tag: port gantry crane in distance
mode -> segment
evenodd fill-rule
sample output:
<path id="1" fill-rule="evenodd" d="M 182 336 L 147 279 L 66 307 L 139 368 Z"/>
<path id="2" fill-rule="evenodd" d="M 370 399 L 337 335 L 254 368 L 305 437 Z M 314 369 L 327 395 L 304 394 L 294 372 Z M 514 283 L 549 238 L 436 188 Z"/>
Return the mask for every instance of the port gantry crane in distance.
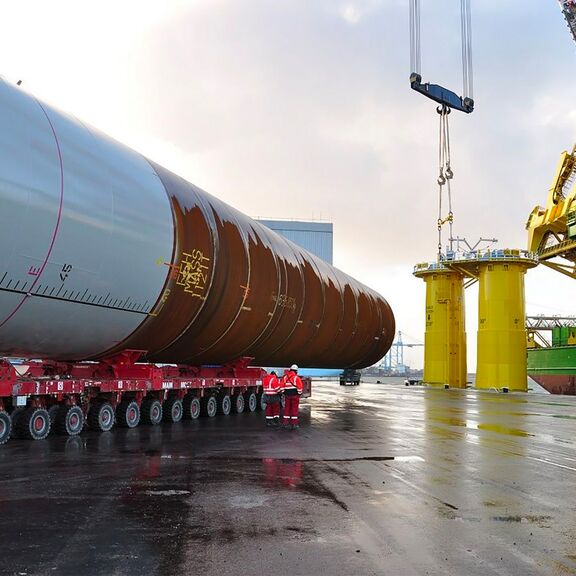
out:
<path id="1" fill-rule="evenodd" d="M 404 342 L 402 336 L 402 332 L 398 331 L 397 341 L 393 342 L 388 352 L 381 361 L 380 367 L 387 371 L 388 373 L 392 373 L 404 370 L 405 365 L 404 362 L 404 348 L 411 348 L 424 346 L 424 343 L 412 343 Z"/>
<path id="2" fill-rule="evenodd" d="M 571 152 L 563 151 L 547 198 L 546 207 L 537 206 L 532 210 L 526 225 L 528 232 L 528 249 L 538 254 L 540 263 L 571 277 L 576 279 L 576 191 L 574 187 L 576 180 L 576 145 Z M 576 42 L 576 0 L 559 0 L 560 7 L 574 41 Z M 562 258 L 571 264 L 567 264 L 551 261 L 556 258 Z"/>

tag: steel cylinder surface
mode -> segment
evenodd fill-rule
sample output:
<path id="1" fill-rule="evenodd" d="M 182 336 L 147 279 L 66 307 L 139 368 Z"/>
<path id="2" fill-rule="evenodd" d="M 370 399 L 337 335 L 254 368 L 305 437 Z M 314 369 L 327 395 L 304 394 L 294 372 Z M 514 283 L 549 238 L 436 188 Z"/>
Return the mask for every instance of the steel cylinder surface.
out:
<path id="1" fill-rule="evenodd" d="M 463 275 L 459 272 L 446 269 L 438 269 L 432 268 L 415 272 L 416 276 L 423 278 L 426 283 L 426 323 L 424 357 L 424 370 L 423 381 L 428 384 L 438 386 L 448 385 L 452 388 L 466 388 L 466 348 L 465 313 Z"/>
<path id="2" fill-rule="evenodd" d="M 524 262 L 504 261 L 493 260 L 485 263 L 480 267 L 479 286 L 479 314 L 476 387 L 481 389 L 506 388 L 516 391 L 527 392 L 527 368 L 526 355 L 527 344 L 525 316 L 524 277 L 529 265 Z"/>
<path id="3" fill-rule="evenodd" d="M 53 109 L 15 87 L 0 80 L 0 355 L 76 360 L 101 358 L 126 349 L 146 350 L 149 361 L 193 364 L 224 363 L 246 355 L 254 358 L 254 364 L 326 367 L 363 367 L 375 363 L 389 350 L 394 334 L 394 318 L 388 303 L 377 293 L 255 221 L 165 169 L 75 119 Z"/>

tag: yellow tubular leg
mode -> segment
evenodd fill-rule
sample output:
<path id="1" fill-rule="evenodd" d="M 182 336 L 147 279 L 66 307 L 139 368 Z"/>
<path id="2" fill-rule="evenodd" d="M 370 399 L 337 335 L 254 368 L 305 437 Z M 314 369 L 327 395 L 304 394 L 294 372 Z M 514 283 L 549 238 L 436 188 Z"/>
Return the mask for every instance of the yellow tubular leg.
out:
<path id="1" fill-rule="evenodd" d="M 416 276 L 422 277 L 426 283 L 426 317 L 424 373 L 423 382 L 435 386 L 443 386 L 448 385 L 455 388 L 466 388 L 466 341 L 465 328 L 463 275 L 458 272 L 446 270 L 439 270 L 434 272 L 416 273 Z"/>
<path id="2" fill-rule="evenodd" d="M 479 283 L 479 314 L 476 387 L 482 389 L 501 388 L 518 391 L 527 391 L 526 337 L 525 318 L 524 276 L 528 266 L 520 262 L 499 262 L 494 261 L 481 264 Z"/>

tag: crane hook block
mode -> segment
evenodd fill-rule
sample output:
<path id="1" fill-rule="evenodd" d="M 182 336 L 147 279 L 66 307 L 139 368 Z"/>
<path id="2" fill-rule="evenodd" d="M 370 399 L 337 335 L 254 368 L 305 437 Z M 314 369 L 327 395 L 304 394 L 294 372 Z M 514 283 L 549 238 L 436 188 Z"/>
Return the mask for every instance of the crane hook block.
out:
<path id="1" fill-rule="evenodd" d="M 471 113 L 474 109 L 474 101 L 470 98 L 463 98 L 459 96 L 454 92 L 439 85 L 427 83 L 422 83 L 422 78 L 420 74 L 416 73 L 411 73 L 410 78 L 411 88 L 416 91 L 439 103 L 451 108 L 467 113 Z"/>

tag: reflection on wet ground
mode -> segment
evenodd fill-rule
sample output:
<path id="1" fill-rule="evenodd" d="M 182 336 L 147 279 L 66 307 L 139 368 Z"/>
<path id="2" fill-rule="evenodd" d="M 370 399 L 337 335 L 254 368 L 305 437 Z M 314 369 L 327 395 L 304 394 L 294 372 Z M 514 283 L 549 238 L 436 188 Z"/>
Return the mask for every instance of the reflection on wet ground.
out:
<path id="1" fill-rule="evenodd" d="M 97 434 L 88 432 L 77 438 L 54 437 L 42 442 L 12 441 L 0 448 L 0 522 L 3 556 L 0 575 L 167 575 L 194 574 L 219 575 L 258 574 L 407 575 L 576 574 L 575 533 L 572 509 L 576 454 L 572 420 L 576 417 L 576 399 L 545 396 L 410 388 L 392 382 L 343 388 L 332 382 L 316 383 L 314 396 L 303 405 L 301 429 L 289 432 L 265 429 L 261 413 Z"/>

